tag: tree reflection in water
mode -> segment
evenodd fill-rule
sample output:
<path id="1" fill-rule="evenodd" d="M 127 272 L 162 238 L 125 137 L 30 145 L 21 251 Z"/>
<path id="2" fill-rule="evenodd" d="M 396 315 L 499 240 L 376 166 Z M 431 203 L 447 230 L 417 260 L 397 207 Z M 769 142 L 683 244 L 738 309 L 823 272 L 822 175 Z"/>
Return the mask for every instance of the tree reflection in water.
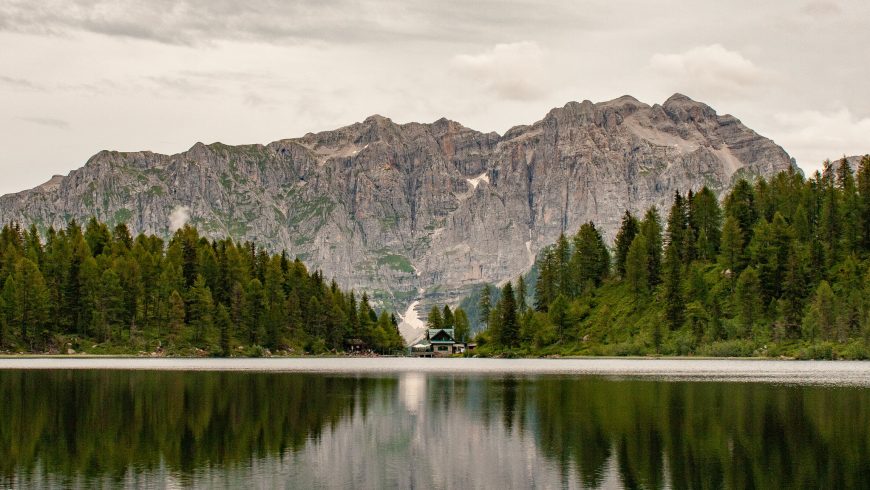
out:
<path id="1" fill-rule="evenodd" d="M 50 371 L 0 371 L 0 485 L 71 486 L 99 483 L 114 486 L 173 481 L 192 486 L 401 487 L 453 486 L 466 488 L 527 486 L 588 487 L 619 485 L 627 487 L 859 487 L 870 479 L 870 390 L 865 388 L 785 386 L 757 383 L 685 382 L 549 376 L 454 376 L 408 373 L 376 377 L 318 374 L 203 372 Z"/>

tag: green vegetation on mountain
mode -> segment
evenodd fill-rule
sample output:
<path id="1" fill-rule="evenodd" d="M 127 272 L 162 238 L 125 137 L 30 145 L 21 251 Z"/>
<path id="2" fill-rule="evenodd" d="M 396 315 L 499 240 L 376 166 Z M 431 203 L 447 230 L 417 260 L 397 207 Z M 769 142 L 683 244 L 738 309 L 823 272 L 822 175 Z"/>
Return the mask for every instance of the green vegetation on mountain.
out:
<path id="1" fill-rule="evenodd" d="M 769 180 L 739 180 L 721 204 L 706 186 L 697 193 L 677 194 L 665 221 L 653 207 L 641 219 L 626 212 L 611 254 L 594 223 L 586 223 L 572 238 L 562 236 L 538 258 L 533 305 L 522 304 L 525 294 L 508 281 L 495 304 L 485 290 L 479 307 L 487 326 L 477 337 L 483 355 L 632 355 L 793 356 L 807 358 L 870 358 L 870 157 L 865 157 L 855 172 L 845 160 L 837 164 L 826 162 L 824 170 L 807 179 L 793 171 L 782 172 Z"/>
<path id="2" fill-rule="evenodd" d="M 309 272 L 300 260 L 290 261 L 284 253 L 271 255 L 252 243 L 237 243 L 232 240 L 208 241 L 189 225 L 177 231 L 167 244 L 158 237 L 141 234 L 133 238 L 124 223 L 111 228 L 91 218 L 84 230 L 74 220 L 63 230 L 48 229 L 44 242 L 34 225 L 27 232 L 10 223 L 0 233 L 0 351 L 15 352 L 163 353 L 189 355 L 263 355 L 267 350 L 294 353 L 372 349 L 384 353 L 404 348 L 395 317 L 385 312 L 377 314 L 364 293 L 359 302 L 353 292 L 342 291 L 334 282 L 326 283 L 321 272 Z"/>

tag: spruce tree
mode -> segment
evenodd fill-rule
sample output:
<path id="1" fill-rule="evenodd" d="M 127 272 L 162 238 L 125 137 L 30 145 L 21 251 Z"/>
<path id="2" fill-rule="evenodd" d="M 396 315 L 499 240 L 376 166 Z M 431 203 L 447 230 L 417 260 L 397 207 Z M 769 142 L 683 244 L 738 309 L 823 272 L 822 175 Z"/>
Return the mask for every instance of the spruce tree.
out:
<path id="1" fill-rule="evenodd" d="M 723 226 L 721 237 L 721 245 L 719 257 L 719 262 L 732 277 L 735 279 L 743 267 L 744 261 L 744 238 L 738 220 L 733 216 L 729 215 L 726 219 Z"/>
<path id="2" fill-rule="evenodd" d="M 735 291 L 740 323 L 744 333 L 755 332 L 755 326 L 761 319 L 763 305 L 761 300 L 761 296 L 759 276 L 753 267 L 748 267 L 741 272 L 737 282 L 737 286 Z"/>
<path id="3" fill-rule="evenodd" d="M 465 343 L 470 339 L 470 325 L 466 312 L 461 308 L 457 308 L 454 313 L 455 331 L 455 339 L 459 342 Z"/>
<path id="4" fill-rule="evenodd" d="M 517 317 L 516 302 L 512 285 L 509 280 L 503 288 L 499 304 L 500 327 L 499 336 L 499 341 L 501 345 L 508 347 L 512 347 L 516 345 L 518 339 L 519 327 Z"/>
<path id="5" fill-rule="evenodd" d="M 614 256 L 616 274 L 620 277 L 625 277 L 626 269 L 626 260 L 632 243 L 640 231 L 640 225 L 638 221 L 630 212 L 626 210 L 616 237 L 614 245 L 615 251 L 614 250 L 615 258 Z"/>
<path id="6" fill-rule="evenodd" d="M 437 306 L 432 306 L 427 316 L 427 329 L 440 329 L 444 328 L 443 319 L 441 312 Z"/>
<path id="7" fill-rule="evenodd" d="M 668 246 L 666 252 L 664 268 L 665 269 L 664 286 L 665 318 L 671 330 L 679 329 L 683 325 L 685 310 L 685 302 L 683 297 L 682 284 L 682 262 L 679 247 L 675 246 Z"/>
<path id="8" fill-rule="evenodd" d="M 445 304 L 442 311 L 442 316 L 443 328 L 447 328 L 447 329 L 455 327 L 455 322 L 454 315 L 449 306 Z"/>
<path id="9" fill-rule="evenodd" d="M 722 222 L 722 212 L 718 200 L 715 195 L 708 187 L 704 186 L 689 202 L 689 208 L 690 224 L 698 238 L 698 257 L 705 260 L 713 259 L 718 251 L 721 237 L 720 233 Z M 701 237 L 705 238 L 701 246 Z"/>
<path id="10" fill-rule="evenodd" d="M 648 276 L 649 272 L 647 251 L 648 249 L 645 236 L 641 233 L 635 237 L 630 247 L 626 258 L 625 271 L 625 280 L 637 300 L 645 296 L 649 286 L 649 281 Z"/>
<path id="11" fill-rule="evenodd" d="M 480 293 L 480 297 L 478 306 L 481 323 L 488 323 L 488 322 L 492 308 L 492 296 L 490 284 L 485 283 Z"/>
<path id="12" fill-rule="evenodd" d="M 647 246 L 648 281 L 650 286 L 655 286 L 661 282 L 662 244 L 662 230 L 660 217 L 656 208 L 652 207 L 646 213 L 640 227 L 641 233 L 644 235 Z"/>
<path id="13" fill-rule="evenodd" d="M 229 313 L 224 304 L 218 304 L 215 317 L 215 324 L 218 329 L 220 337 L 220 354 L 225 357 L 230 356 L 230 340 L 231 322 Z"/>

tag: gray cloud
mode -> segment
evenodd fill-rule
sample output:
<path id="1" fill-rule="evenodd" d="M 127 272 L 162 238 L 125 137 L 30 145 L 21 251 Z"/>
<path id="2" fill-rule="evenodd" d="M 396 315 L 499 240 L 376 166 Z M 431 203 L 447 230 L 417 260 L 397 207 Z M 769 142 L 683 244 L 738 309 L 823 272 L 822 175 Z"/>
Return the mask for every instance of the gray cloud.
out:
<path id="1" fill-rule="evenodd" d="M 834 16 L 839 15 L 843 12 L 839 2 L 831 0 L 815 0 L 807 3 L 802 7 L 802 12 L 810 16 Z"/>
<path id="2" fill-rule="evenodd" d="M 0 75 L 0 85 L 15 89 L 29 90 L 36 91 L 42 91 L 46 89 L 43 86 L 32 81 L 20 78 Z"/>
<path id="3" fill-rule="evenodd" d="M 70 126 L 68 122 L 62 119 L 58 119 L 51 117 L 39 117 L 24 116 L 15 118 L 21 121 L 27 122 L 29 123 L 56 129 L 69 129 Z"/>
<path id="4" fill-rule="evenodd" d="M 496 97 L 507 100 L 531 100 L 539 98 L 548 92 L 550 84 L 545 74 L 544 65 L 545 52 L 534 42 L 522 41 L 523 42 L 496 44 L 493 48 L 477 54 L 463 54 L 455 56 L 452 61 L 453 65 L 458 72 L 481 84 L 485 90 L 492 92 Z"/>
<path id="5" fill-rule="evenodd" d="M 17 119 L 26 122 L 42 126 L 58 129 L 68 129 L 71 125 L 66 121 L 61 119 L 46 117 L 39 117 L 24 116 L 16 118 Z"/>
<path id="6" fill-rule="evenodd" d="M 371 0 L 250 0 L 241 4 L 231 0 L 151 0 L 144 2 L 133 0 L 51 0 L 36 2 L 25 0 L 8 0 L 0 9 L 0 30 L 56 35 L 82 31 L 127 38 L 144 39 L 171 44 L 195 44 L 226 40 L 248 40 L 280 43 L 310 41 L 356 42 L 393 40 L 397 37 L 440 40 L 478 38 L 496 30 L 521 26 L 527 27 L 549 23 L 554 27 L 553 19 L 562 19 L 562 26 L 581 26 L 579 11 L 569 4 L 551 1 L 542 3 L 520 0 L 510 2 L 449 0 L 435 3 L 398 0 L 377 1 Z"/>
<path id="7" fill-rule="evenodd" d="M 653 55 L 650 61 L 653 68 L 678 83 L 685 84 L 694 89 L 703 92 L 713 91 L 730 95 L 744 92 L 764 80 L 766 73 L 739 52 L 727 49 L 719 44 L 713 44 L 694 47 L 681 53 L 662 54 L 658 53 Z"/>

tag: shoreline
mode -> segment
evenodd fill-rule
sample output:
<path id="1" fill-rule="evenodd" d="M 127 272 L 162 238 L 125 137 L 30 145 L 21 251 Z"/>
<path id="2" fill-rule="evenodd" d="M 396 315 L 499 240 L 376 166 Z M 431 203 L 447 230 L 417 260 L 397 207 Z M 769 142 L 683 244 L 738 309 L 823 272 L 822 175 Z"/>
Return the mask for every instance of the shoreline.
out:
<path id="1" fill-rule="evenodd" d="M 280 373 L 353 375 L 405 375 L 518 376 L 596 376 L 623 379 L 638 379 L 678 381 L 756 382 L 780 384 L 848 386 L 870 387 L 870 361 L 832 361 L 761 359 L 633 358 L 513 359 L 470 358 L 340 358 L 334 357 L 286 358 L 160 358 L 110 357 L 45 357 L 0 357 L 0 372 L 18 370 L 94 370 L 117 371 Z"/>

